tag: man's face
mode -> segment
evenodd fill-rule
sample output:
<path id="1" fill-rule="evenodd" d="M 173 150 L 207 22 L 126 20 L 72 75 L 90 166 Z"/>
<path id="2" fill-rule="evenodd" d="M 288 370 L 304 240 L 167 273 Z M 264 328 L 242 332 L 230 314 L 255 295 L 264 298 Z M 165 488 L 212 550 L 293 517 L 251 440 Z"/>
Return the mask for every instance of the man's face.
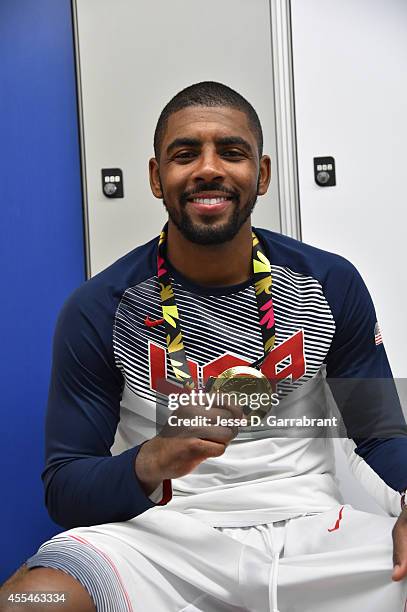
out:
<path id="1" fill-rule="evenodd" d="M 244 112 L 227 107 L 188 107 L 171 115 L 162 142 L 160 160 L 150 159 L 150 183 L 155 196 L 162 199 L 171 220 L 187 239 L 198 244 L 218 244 L 232 239 L 249 216 L 257 200 L 257 196 L 266 193 L 270 178 L 270 160 L 266 155 L 259 159 L 256 139 Z"/>

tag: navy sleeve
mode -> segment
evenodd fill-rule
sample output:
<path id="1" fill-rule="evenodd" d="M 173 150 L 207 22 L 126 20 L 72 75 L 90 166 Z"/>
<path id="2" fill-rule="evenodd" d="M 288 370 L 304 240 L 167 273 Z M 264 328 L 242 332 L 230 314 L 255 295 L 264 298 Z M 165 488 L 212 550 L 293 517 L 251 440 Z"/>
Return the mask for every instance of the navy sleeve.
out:
<path id="1" fill-rule="evenodd" d="M 336 330 L 331 347 L 326 360 L 327 380 L 344 421 L 349 437 L 353 438 L 357 446 L 355 450 L 386 483 L 395 490 L 402 491 L 407 488 L 407 428 L 390 367 L 377 325 L 376 313 L 369 293 L 359 273 L 349 262 L 343 260 L 329 274 L 326 284 L 325 291 L 333 312 L 336 324 Z"/>
<path id="2" fill-rule="evenodd" d="M 119 409 L 123 383 L 121 371 L 115 366 L 112 347 L 113 318 L 111 300 L 107 290 L 97 291 L 96 297 L 90 281 L 77 290 L 65 305 L 60 314 L 54 338 L 53 362 L 46 421 L 46 465 L 42 476 L 45 487 L 46 503 L 51 519 L 66 528 L 128 520 L 155 505 L 145 494 L 136 476 L 134 465 L 139 446 L 130 449 L 112 458 L 110 451 L 119 419 Z"/>

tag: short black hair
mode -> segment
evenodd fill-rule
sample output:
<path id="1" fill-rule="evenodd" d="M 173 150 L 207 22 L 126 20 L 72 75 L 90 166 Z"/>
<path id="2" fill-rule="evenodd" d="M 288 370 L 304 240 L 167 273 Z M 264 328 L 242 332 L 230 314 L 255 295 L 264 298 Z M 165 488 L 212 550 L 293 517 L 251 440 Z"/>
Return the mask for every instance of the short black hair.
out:
<path id="1" fill-rule="evenodd" d="M 223 106 L 236 109 L 245 113 L 256 138 L 258 147 L 259 157 L 262 157 L 263 147 L 263 133 L 259 118 L 253 106 L 239 93 L 227 86 L 221 83 L 212 81 L 204 81 L 189 86 L 178 93 L 169 101 L 162 111 L 158 120 L 154 136 L 154 150 L 156 159 L 159 159 L 163 139 L 169 117 L 176 112 L 185 108 L 193 106 L 215 107 L 219 107 Z"/>

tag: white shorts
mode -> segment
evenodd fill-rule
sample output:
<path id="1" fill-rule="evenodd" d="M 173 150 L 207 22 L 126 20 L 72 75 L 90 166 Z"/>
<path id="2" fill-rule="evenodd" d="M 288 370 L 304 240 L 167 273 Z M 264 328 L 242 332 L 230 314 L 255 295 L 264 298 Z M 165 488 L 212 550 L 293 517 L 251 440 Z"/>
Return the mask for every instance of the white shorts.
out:
<path id="1" fill-rule="evenodd" d="M 129 521 L 74 529 L 61 533 L 42 545 L 37 554 L 27 561 L 29 567 L 46 566 L 62 569 L 77 578 L 89 591 L 99 612 L 241 612 L 245 611 L 264 612 L 406 612 L 407 580 L 392 583 L 392 542 L 391 531 L 396 519 L 365 513 L 344 505 L 323 513 L 252 527 L 215 528 L 166 507 L 156 507 Z"/>

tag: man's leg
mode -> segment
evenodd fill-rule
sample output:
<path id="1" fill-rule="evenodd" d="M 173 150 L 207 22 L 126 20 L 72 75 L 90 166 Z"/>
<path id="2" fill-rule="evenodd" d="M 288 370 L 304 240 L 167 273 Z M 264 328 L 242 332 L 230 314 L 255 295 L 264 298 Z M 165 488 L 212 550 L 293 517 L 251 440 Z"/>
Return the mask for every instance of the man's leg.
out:
<path id="1" fill-rule="evenodd" d="M 400 582 L 392 582 L 392 543 L 391 532 L 395 519 L 370 514 L 354 510 L 351 506 L 345 506 L 340 514 L 340 508 L 316 515 L 290 519 L 285 522 L 259 526 L 252 529 L 240 560 L 239 584 L 245 606 L 249 611 L 264 612 L 339 612 L 406 612 L 407 580 Z M 268 559 L 264 557 L 261 547 L 252 548 L 257 529 L 267 542 Z"/>
<path id="2" fill-rule="evenodd" d="M 58 535 L 41 546 L 37 554 L 27 560 L 27 565 L 39 569 L 32 569 L 22 577 L 24 584 L 18 583 L 18 588 L 34 590 L 52 589 L 62 591 L 67 587 L 54 577 L 51 585 L 47 582 L 44 567 L 52 568 L 53 576 L 65 576 L 64 571 L 77 579 L 90 594 L 94 604 L 93 608 L 76 606 L 75 611 L 96 610 L 100 612 L 144 612 L 149 609 L 158 612 L 243 612 L 242 597 L 239 587 L 239 561 L 243 548 L 242 544 L 193 518 L 165 509 L 153 509 L 130 521 L 73 529 Z M 33 580 L 35 575 L 45 577 L 41 584 Z M 61 606 L 54 609 L 60 612 L 72 609 Z M 26 584 L 31 576 L 33 583 Z"/>
<path id="3" fill-rule="evenodd" d="M 5 582 L 0 591 L 0 612 L 27 612 L 31 610 L 43 611 L 45 609 L 49 612 L 91 612 L 96 612 L 95 606 L 88 592 L 77 580 L 70 575 L 60 570 L 49 568 L 36 568 L 29 570 L 25 564 Z M 51 592 L 65 593 L 65 604 L 42 603 L 12 603 L 9 599 L 9 595 L 37 593 L 53 593 Z"/>
<path id="4" fill-rule="evenodd" d="M 355 510 L 350 505 L 345 505 L 342 511 L 331 511 L 318 515 L 294 519 L 288 522 L 284 552 L 284 556 L 280 562 L 278 581 L 279 605 L 281 612 L 288 610 L 292 612 L 344 612 L 359 612 L 364 609 L 373 612 L 404 612 L 407 592 L 407 580 L 400 582 L 392 582 L 392 542 L 391 531 L 396 519 Z"/>

